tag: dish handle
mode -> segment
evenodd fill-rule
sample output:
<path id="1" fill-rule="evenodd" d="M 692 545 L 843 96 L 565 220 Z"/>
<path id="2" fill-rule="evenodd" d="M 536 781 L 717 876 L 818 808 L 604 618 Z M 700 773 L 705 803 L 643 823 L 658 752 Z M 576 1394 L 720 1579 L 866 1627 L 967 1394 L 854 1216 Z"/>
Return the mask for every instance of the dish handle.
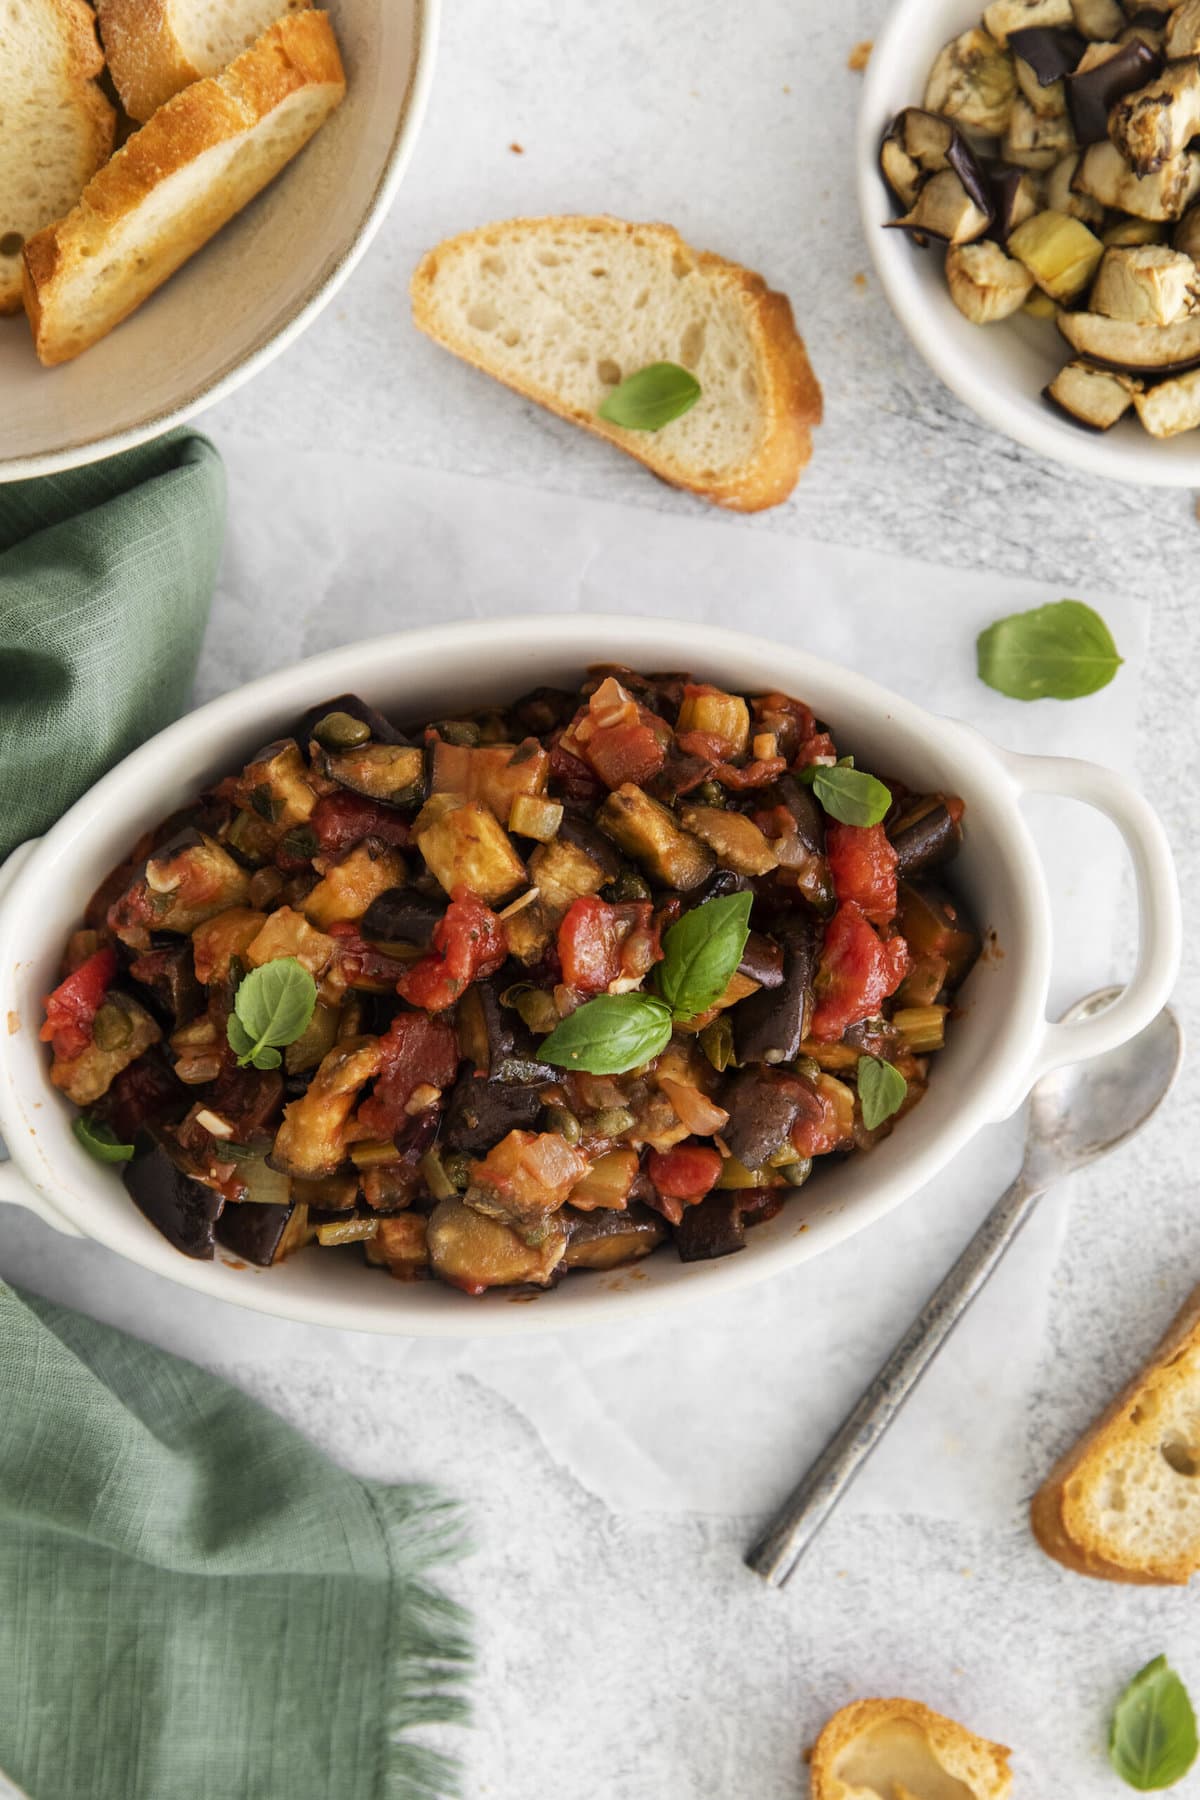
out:
<path id="1" fill-rule="evenodd" d="M 23 1206 L 62 1234 L 79 1237 L 85 1235 L 50 1203 L 24 1175 L 14 1161 L 3 1156 L 4 1146 L 0 1140 L 0 1205 L 10 1204 Z M 0 901 L 12 886 L 21 869 L 37 846 L 41 839 L 31 839 L 16 847 L 0 866 Z"/>
<path id="2" fill-rule="evenodd" d="M 1073 758 L 1031 756 L 1005 751 L 1002 760 L 1022 792 L 1050 794 L 1090 806 L 1111 820 L 1119 831 L 1134 866 L 1138 914 L 1137 958 L 1133 974 L 1114 1002 L 1102 1012 L 1071 1023 L 1048 1022 L 1028 1076 L 1029 1087 L 1052 1070 L 1109 1052 L 1133 1038 L 1153 1020 L 1170 996 L 1180 965 L 1182 930 L 1179 888 L 1169 844 L 1161 821 L 1144 797 L 1118 774 L 1099 765 Z"/>

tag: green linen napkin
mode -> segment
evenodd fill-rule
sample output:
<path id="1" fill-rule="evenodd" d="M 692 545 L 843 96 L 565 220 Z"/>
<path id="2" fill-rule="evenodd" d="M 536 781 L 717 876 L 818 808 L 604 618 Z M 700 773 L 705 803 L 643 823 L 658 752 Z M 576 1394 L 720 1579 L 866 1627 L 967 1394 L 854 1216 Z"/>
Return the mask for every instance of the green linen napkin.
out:
<path id="1" fill-rule="evenodd" d="M 0 1766 L 32 1800 L 430 1800 L 457 1789 L 451 1762 L 405 1735 L 415 1725 L 461 1720 L 468 1654 L 463 1613 L 426 1584 L 428 1570 L 458 1549 L 457 1514 L 429 1491 L 360 1481 L 333 1466 L 295 1430 L 202 1370 L 97 1323 L 0 1286 L 0 1357 L 6 1395 L 0 1422 Z"/>
<path id="2" fill-rule="evenodd" d="M 216 577 L 224 529 L 224 471 L 216 449 L 202 437 L 185 430 L 91 467 L 0 487 L 0 860 L 21 841 L 46 829 L 98 775 L 179 714 L 187 702 Z"/>

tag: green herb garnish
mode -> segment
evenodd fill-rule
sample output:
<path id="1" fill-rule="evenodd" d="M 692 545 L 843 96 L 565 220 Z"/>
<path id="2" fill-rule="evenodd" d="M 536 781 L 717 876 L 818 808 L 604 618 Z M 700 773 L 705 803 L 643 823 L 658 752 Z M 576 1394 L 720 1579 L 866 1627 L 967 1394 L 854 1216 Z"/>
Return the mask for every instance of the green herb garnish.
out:
<path id="1" fill-rule="evenodd" d="M 315 979 L 296 958 L 284 957 L 267 963 L 252 971 L 240 982 L 227 1024 L 227 1039 L 237 1055 L 239 1068 L 251 1065 L 259 1069 L 275 1068 L 281 1063 L 280 1048 L 291 1044 L 303 1034 L 311 1020 L 317 997 Z"/>
<path id="2" fill-rule="evenodd" d="M 716 898 L 690 910 L 667 931 L 663 940 L 664 959 L 656 971 L 658 989 L 676 1019 L 691 1019 L 719 1001 L 742 958 L 748 936 L 753 894 L 749 891 Z"/>
<path id="3" fill-rule="evenodd" d="M 863 1121 L 868 1130 L 876 1129 L 901 1108 L 907 1094 L 907 1083 L 903 1075 L 891 1063 L 870 1055 L 862 1055 L 857 1062 L 857 1084 Z"/>
<path id="4" fill-rule="evenodd" d="M 638 992 L 623 995 L 602 995 L 581 1005 L 552 1031 L 539 1048 L 541 1057 L 552 1065 L 601 1075 L 623 1073 L 659 1055 L 671 1040 L 672 1013 L 661 1000 Z"/>
<path id="5" fill-rule="evenodd" d="M 689 371 L 670 361 L 652 364 L 629 376 L 612 390 L 597 410 L 598 417 L 625 429 L 656 431 L 688 411 L 701 397 L 701 385 Z"/>
<path id="6" fill-rule="evenodd" d="M 797 779 L 810 786 L 825 812 L 843 824 L 860 827 L 872 826 L 881 822 L 892 804 L 891 791 L 873 776 L 855 769 L 852 757 L 845 757 L 835 765 L 813 764 L 798 772 Z"/>
<path id="7" fill-rule="evenodd" d="M 1114 1770 L 1129 1785 L 1139 1791 L 1154 1791 L 1172 1786 L 1185 1776 L 1197 1758 L 1198 1746 L 1197 1725 L 1191 1701 L 1183 1683 L 1161 1654 L 1145 1666 L 1131 1681 L 1115 1706 L 1109 1734 L 1109 1757 Z"/>
<path id="8" fill-rule="evenodd" d="M 131 1160 L 135 1153 L 135 1145 L 122 1143 L 109 1125 L 85 1114 L 74 1117 L 72 1127 L 75 1136 L 89 1154 L 97 1161 L 107 1164 L 114 1164 Z"/>
<path id="9" fill-rule="evenodd" d="M 980 680 L 1005 695 L 1025 702 L 1045 698 L 1067 700 L 1089 695 L 1109 685 L 1123 661 L 1105 621 L 1088 605 L 1074 600 L 1063 600 L 1000 619 L 980 634 L 977 640 L 977 669 Z"/>

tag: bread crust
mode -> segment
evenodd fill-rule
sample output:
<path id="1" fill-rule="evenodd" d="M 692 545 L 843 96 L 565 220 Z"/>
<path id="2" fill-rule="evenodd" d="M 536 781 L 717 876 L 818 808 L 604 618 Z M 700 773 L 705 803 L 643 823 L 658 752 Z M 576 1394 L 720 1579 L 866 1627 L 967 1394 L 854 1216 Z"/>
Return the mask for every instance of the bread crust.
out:
<path id="1" fill-rule="evenodd" d="M 1096 1579 L 1135 1585 L 1186 1585 L 1200 1564 L 1178 1557 L 1137 1568 L 1115 1561 L 1096 1543 L 1069 1491 L 1071 1479 L 1090 1466 L 1100 1467 L 1138 1432 L 1128 1415 L 1133 1406 L 1171 1384 L 1173 1363 L 1189 1348 L 1200 1346 L 1200 1286 L 1188 1296 L 1149 1359 L 1094 1422 L 1087 1432 L 1060 1458 L 1030 1502 L 1030 1521 L 1036 1540 L 1047 1554 L 1074 1572 Z"/>
<path id="2" fill-rule="evenodd" d="M 125 110 L 134 121 L 145 122 L 161 106 L 201 74 L 181 50 L 170 21 L 171 0 L 96 0 L 98 18 L 110 72 Z"/>
<path id="3" fill-rule="evenodd" d="M 312 86 L 346 87 L 344 72 L 328 13 L 312 10 L 285 15 L 220 75 L 195 82 L 164 105 L 92 178 L 71 214 L 34 236 L 24 247 L 24 298 L 39 357 L 48 366 L 67 360 L 132 312 L 153 289 L 139 289 L 125 310 L 91 337 L 64 351 L 53 326 L 57 283 L 72 274 L 96 234 L 114 230 L 137 210 L 160 184 L 221 143 L 249 131 L 298 90 Z"/>
<path id="4" fill-rule="evenodd" d="M 833 1773 L 841 1754 L 877 1725 L 890 1722 L 911 1724 L 917 1728 L 950 1772 L 957 1775 L 965 1752 L 987 1767 L 988 1788 L 979 1792 L 978 1800 L 1003 1800 L 1011 1788 L 1010 1749 L 978 1736 L 954 1720 L 915 1700 L 896 1697 L 861 1699 L 839 1710 L 825 1725 L 813 1749 L 810 1766 L 811 1800 L 842 1800 L 847 1790 L 844 1781 Z"/>
<path id="5" fill-rule="evenodd" d="M 613 443 L 668 482 L 724 507 L 751 513 L 778 504 L 790 495 L 811 455 L 811 430 L 822 418 L 822 396 L 786 295 L 769 288 L 762 276 L 711 252 L 695 253 L 675 229 L 663 223 L 635 224 L 606 215 L 570 215 L 561 217 L 521 218 L 463 233 L 436 246 L 420 260 L 410 283 L 414 322 L 424 332 L 461 359 L 552 412 Z M 495 371 L 463 340 L 445 335 L 437 321 L 434 297 L 440 256 L 475 246 L 498 229 L 513 237 L 536 236 L 546 231 L 570 229 L 624 236 L 657 234 L 667 254 L 677 250 L 710 275 L 732 288 L 747 316 L 747 329 L 756 346 L 766 432 L 753 461 L 723 480 L 694 481 L 668 467 L 643 434 L 626 431 L 563 401 L 539 383 L 517 381 Z"/>

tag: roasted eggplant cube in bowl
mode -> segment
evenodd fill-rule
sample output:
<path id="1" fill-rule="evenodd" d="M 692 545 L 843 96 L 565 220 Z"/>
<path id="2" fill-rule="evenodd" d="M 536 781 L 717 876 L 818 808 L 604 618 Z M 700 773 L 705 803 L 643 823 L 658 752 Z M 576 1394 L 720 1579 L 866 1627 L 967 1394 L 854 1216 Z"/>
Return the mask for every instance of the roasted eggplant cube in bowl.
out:
<path id="1" fill-rule="evenodd" d="M 348 1256 L 408 1283 L 432 1279 L 471 1296 L 603 1277 L 654 1254 L 706 1262 L 744 1250 L 748 1231 L 805 1202 L 797 1193 L 851 1157 L 869 1156 L 921 1100 L 980 941 L 968 906 L 953 891 L 955 860 L 970 825 L 954 792 L 920 792 L 859 765 L 801 697 L 604 665 L 555 695 L 502 696 L 450 718 L 395 717 L 354 693 L 313 708 L 130 847 L 71 933 L 44 1016 L 50 1080 L 77 1109 L 75 1134 L 95 1158 L 120 1169 L 132 1203 L 179 1254 L 269 1269 L 303 1252 L 316 1269 Z"/>

